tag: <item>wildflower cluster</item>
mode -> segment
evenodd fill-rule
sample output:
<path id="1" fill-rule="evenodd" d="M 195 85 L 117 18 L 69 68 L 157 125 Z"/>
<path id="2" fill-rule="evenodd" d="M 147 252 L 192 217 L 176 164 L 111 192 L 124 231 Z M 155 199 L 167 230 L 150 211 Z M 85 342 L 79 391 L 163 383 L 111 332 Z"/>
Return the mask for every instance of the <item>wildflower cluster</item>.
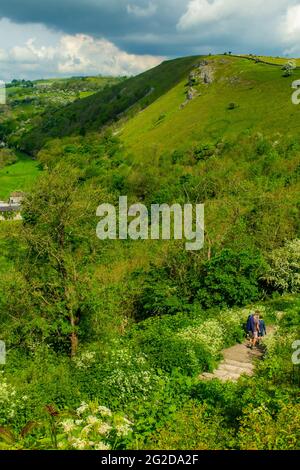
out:
<path id="1" fill-rule="evenodd" d="M 90 404 L 83 402 L 77 410 L 75 415 L 71 418 L 60 420 L 59 425 L 62 431 L 59 437 L 58 447 L 62 449 L 91 450 L 107 450 L 122 447 L 122 445 L 132 432 L 132 427 L 133 423 L 124 416 L 118 414 L 114 414 L 109 408 L 94 403 Z"/>
<path id="2" fill-rule="evenodd" d="M 73 359 L 76 367 L 79 369 L 87 369 L 91 366 L 96 362 L 96 353 L 92 351 L 86 351 L 77 356 Z"/>
<path id="3" fill-rule="evenodd" d="M 199 326 L 187 328 L 178 333 L 178 336 L 188 342 L 202 344 L 209 353 L 214 357 L 218 356 L 223 346 L 224 342 L 224 338 L 225 332 L 219 322 L 215 320 L 210 320 L 205 322 Z"/>
<path id="4" fill-rule="evenodd" d="M 23 409 L 28 398 L 26 395 L 18 396 L 15 388 L 7 382 L 7 380 L 2 372 L 0 372 L 0 425 L 4 425 L 10 423 L 10 421 L 14 419 L 19 411 Z"/>

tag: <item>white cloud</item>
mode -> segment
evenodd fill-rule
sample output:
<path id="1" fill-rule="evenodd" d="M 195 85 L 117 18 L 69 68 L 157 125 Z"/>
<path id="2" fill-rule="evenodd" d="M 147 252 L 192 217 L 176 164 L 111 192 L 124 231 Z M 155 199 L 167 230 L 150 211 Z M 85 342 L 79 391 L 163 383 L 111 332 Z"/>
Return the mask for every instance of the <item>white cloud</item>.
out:
<path id="1" fill-rule="evenodd" d="M 133 75 L 158 65 L 164 58 L 148 55 L 129 54 L 122 50 L 106 39 L 96 39 L 91 36 L 82 34 L 70 35 L 59 35 L 48 30 L 47 37 L 33 26 L 31 31 L 35 37 L 29 35 L 29 28 L 27 36 L 22 36 L 22 42 L 13 46 L 9 43 L 5 49 L 0 48 L 0 61 L 1 79 L 10 80 L 15 77 L 28 78 L 37 78 L 57 76 L 102 74 L 103 75 Z M 15 30 L 22 29 L 22 25 L 17 25 L 10 23 Z M 17 42 L 18 35 L 15 35 L 15 42 Z M 44 38 L 46 43 L 42 43 Z"/>
<path id="2" fill-rule="evenodd" d="M 281 34 L 283 43 L 286 47 L 285 54 L 291 55 L 300 54 L 300 4 L 294 5 L 289 7 L 284 18 L 282 22 L 281 29 Z"/>
<path id="3" fill-rule="evenodd" d="M 142 7 L 135 4 L 128 4 L 127 6 L 127 10 L 128 14 L 130 14 L 140 18 L 153 16 L 156 12 L 157 10 L 157 6 L 155 5 L 150 1 L 147 7 Z"/>
<path id="4" fill-rule="evenodd" d="M 7 79 L 21 76 L 27 78 L 80 74 L 134 74 L 156 65 L 161 60 L 160 55 L 175 56 L 221 52 L 228 50 L 239 53 L 253 53 L 269 55 L 300 55 L 300 0 L 139 0 L 43 0 L 29 0 L 34 7 L 26 9 L 24 0 L 13 0 L 4 2 L 0 0 L 0 11 L 18 19 L 19 23 L 15 23 L 6 19 L 0 19 L 0 78 Z M 72 16 L 64 15 L 64 13 L 72 1 Z M 41 23 L 28 23 L 32 19 Z M 18 7 L 13 13 L 16 3 Z"/>
<path id="5" fill-rule="evenodd" d="M 67 35 L 62 37 L 58 50 L 58 54 L 60 58 L 58 66 L 60 72 L 65 73 L 87 73 L 88 70 L 91 73 L 101 73 L 105 75 L 134 75 L 157 65 L 164 59 L 161 57 L 157 57 L 146 55 L 141 55 L 129 54 L 121 50 L 109 41 L 105 39 L 96 39 L 86 35 L 78 34 L 74 36 Z"/>
<path id="6" fill-rule="evenodd" d="M 300 53 L 300 16 L 300 0 L 188 0 L 185 11 L 177 21 L 177 32 L 188 41 L 193 41 L 198 44 L 212 44 L 212 51 L 232 50 L 238 53 L 256 53 L 268 55 L 288 55 Z"/>
<path id="7" fill-rule="evenodd" d="M 285 10 L 290 4 L 295 3 L 293 0 L 249 0 L 245 1 L 237 0 L 189 0 L 186 11 L 179 20 L 177 25 L 178 29 L 182 31 L 192 29 L 205 24 L 220 22 L 234 22 L 243 21 L 244 26 L 253 28 L 253 21 L 258 20 L 263 28 L 263 21 L 267 27 L 268 21 L 275 22 L 280 19 L 280 12 Z M 252 33 L 255 34 L 258 32 L 252 29 Z"/>

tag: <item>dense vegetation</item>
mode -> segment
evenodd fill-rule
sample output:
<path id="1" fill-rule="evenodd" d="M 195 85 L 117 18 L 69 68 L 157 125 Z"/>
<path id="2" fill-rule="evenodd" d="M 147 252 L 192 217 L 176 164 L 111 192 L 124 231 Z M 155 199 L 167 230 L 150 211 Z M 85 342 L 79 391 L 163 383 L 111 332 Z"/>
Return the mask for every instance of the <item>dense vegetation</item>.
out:
<path id="1" fill-rule="evenodd" d="M 215 61 L 214 81 L 208 84 L 192 82 L 199 95 L 182 107 L 193 71 L 198 68 L 199 57 L 171 62 L 54 112 L 45 113 L 41 126 L 20 135 L 17 145 L 36 153 L 41 170 L 24 203 L 22 223 L 0 222 L 0 338 L 7 343 L 7 362 L 0 376 L 0 425 L 1 449 L 54 449 L 297 449 L 300 442 L 299 366 L 292 364 L 293 344 L 299 337 L 300 246 L 299 199 L 300 140 L 297 134 L 297 108 L 270 121 L 273 108 L 263 114 L 268 97 L 257 103 L 252 99 L 263 91 L 276 92 L 276 106 L 290 106 L 289 89 L 280 69 L 237 58 L 209 57 L 206 61 Z M 186 252 L 182 241 L 101 241 L 96 238 L 96 208 L 102 202 L 117 203 L 119 195 L 125 195 L 133 202 L 140 201 L 149 206 L 153 203 L 205 202 L 206 232 L 204 249 L 196 253 Z M 258 364 L 255 378 L 242 377 L 237 383 L 199 380 L 200 372 L 213 370 L 221 358 L 223 349 L 244 340 L 246 319 L 253 309 L 259 309 L 264 315 L 266 322 L 275 326 L 275 334 L 265 339 L 265 359 Z M 117 117 L 124 113 L 112 127 L 99 128 Z M 243 81 L 231 80 L 238 73 L 243 76 Z M 209 132 L 214 113 L 218 118 Z M 150 86 L 156 89 L 145 98 Z M 96 109 L 104 112 L 95 119 Z M 295 120 L 291 126 L 291 112 Z"/>

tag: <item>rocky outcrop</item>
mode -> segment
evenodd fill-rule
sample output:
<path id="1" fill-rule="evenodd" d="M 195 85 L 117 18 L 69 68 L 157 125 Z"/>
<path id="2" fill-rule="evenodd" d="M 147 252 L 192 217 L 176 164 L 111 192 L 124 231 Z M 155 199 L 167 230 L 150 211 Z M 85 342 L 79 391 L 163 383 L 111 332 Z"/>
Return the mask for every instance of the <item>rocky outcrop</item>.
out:
<path id="1" fill-rule="evenodd" d="M 214 71 L 212 67 L 208 65 L 206 66 L 201 67 L 200 76 L 204 84 L 210 85 L 209 84 L 213 83 L 214 79 Z"/>
<path id="2" fill-rule="evenodd" d="M 212 64 L 205 60 L 203 60 L 194 66 L 194 70 L 190 72 L 188 79 L 186 95 L 186 99 L 180 106 L 181 110 L 191 101 L 197 97 L 201 95 L 201 94 L 195 87 L 202 85 L 209 85 L 213 83 L 214 79 L 214 70 Z"/>
<path id="3" fill-rule="evenodd" d="M 190 87 L 187 92 L 187 100 L 190 101 L 194 99 L 195 97 L 199 95 L 197 91 L 197 90 L 192 87 Z"/>

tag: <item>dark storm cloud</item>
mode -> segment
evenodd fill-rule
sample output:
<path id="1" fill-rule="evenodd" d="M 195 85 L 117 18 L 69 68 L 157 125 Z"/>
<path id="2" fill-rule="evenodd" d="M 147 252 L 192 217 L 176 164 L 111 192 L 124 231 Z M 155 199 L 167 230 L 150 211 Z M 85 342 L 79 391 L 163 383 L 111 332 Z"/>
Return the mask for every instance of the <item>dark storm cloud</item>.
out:
<path id="1" fill-rule="evenodd" d="M 180 41 L 174 41 L 174 33 L 177 37 L 176 24 L 185 11 L 188 1 L 184 0 L 86 0 L 0 0 L 0 16 L 8 18 L 15 22 L 24 23 L 42 23 L 51 28 L 71 34 L 82 33 L 98 37 L 104 37 L 110 40 L 120 47 L 132 53 L 158 53 L 162 55 L 177 53 L 180 48 Z"/>
<path id="2" fill-rule="evenodd" d="M 47 76 L 52 69 L 56 73 L 79 73 L 78 59 L 85 73 L 136 73 L 156 64 L 165 57 L 222 52 L 230 50 L 237 53 L 248 53 L 295 56 L 300 55 L 300 0 L 40 0 L 0 0 L 0 68 L 12 74 L 11 69 L 29 74 L 37 74 L 36 70 L 44 70 Z"/>

